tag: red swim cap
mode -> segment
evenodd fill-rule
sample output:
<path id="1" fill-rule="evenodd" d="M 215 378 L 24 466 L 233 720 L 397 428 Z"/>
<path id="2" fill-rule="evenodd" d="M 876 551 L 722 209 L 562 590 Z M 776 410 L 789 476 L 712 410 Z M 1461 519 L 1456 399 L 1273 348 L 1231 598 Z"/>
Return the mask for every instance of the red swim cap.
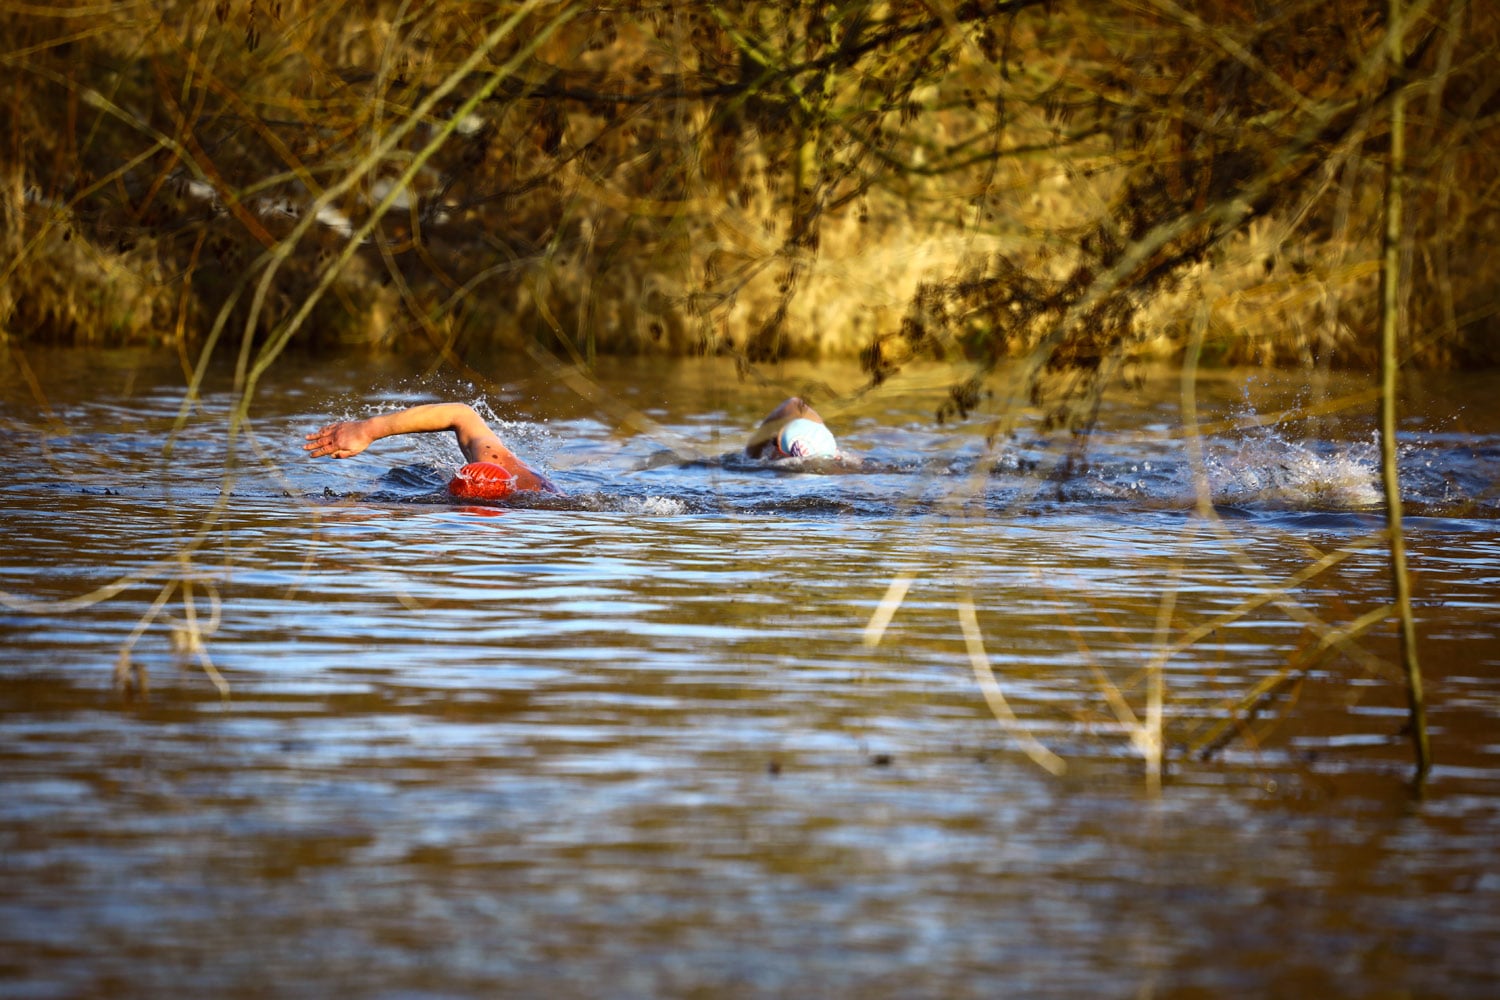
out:
<path id="1" fill-rule="evenodd" d="M 515 476 L 500 465 L 489 462 L 472 462 L 460 468 L 447 487 L 450 494 L 460 499 L 501 499 L 515 490 Z"/>

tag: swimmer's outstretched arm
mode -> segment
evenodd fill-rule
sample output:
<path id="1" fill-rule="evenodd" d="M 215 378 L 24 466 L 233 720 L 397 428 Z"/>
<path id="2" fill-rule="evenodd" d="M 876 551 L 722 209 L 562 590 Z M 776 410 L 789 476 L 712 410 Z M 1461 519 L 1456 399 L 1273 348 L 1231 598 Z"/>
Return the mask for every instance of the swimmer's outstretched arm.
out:
<path id="1" fill-rule="evenodd" d="M 504 449 L 498 438 L 470 406 L 456 403 L 422 405 L 361 420 L 335 422 L 307 435 L 303 448 L 315 457 L 349 458 L 361 453 L 376 440 L 401 434 L 452 431 L 457 435 L 459 445 L 468 461 L 488 460 L 477 455 L 479 439 L 488 436 Z"/>
<path id="2" fill-rule="evenodd" d="M 517 477 L 516 489 L 558 492 L 557 488 L 543 475 L 531 469 L 505 445 L 501 439 L 469 405 L 460 403 L 441 403 L 421 405 L 360 420 L 335 422 L 305 436 L 304 449 L 314 457 L 348 458 L 360 454 L 373 442 L 387 437 L 410 433 L 453 431 L 467 462 L 491 462 L 501 466 Z"/>

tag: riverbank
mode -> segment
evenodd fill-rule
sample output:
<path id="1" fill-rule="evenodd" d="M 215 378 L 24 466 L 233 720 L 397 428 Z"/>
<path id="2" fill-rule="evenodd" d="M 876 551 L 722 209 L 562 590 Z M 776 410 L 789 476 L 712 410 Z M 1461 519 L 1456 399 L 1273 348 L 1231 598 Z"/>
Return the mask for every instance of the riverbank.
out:
<path id="1" fill-rule="evenodd" d="M 410 14 L 286 2 L 16 15 L 0 28 L 0 51 L 10 69 L 0 162 L 0 336 L 15 342 L 204 345 L 214 334 L 342 349 L 450 351 L 541 344 L 564 355 L 633 354 L 860 358 L 876 379 L 914 358 L 1038 357 L 1056 369 L 1089 371 L 1122 358 L 1202 356 L 1223 364 L 1373 366 L 1389 104 L 1397 78 L 1378 61 L 1390 25 L 1343 19 L 1323 4 L 1289 9 L 1276 22 L 1246 22 L 1229 2 L 1188 15 L 1065 4 L 968 3 L 948 17 L 901 5 L 837 9 L 680 4 L 672 12 L 439 3 Z M 1500 16 L 1486 9 L 1398 26 L 1411 54 L 1401 76 L 1414 108 L 1406 172 L 1407 364 L 1436 368 L 1495 364 L 1500 291 L 1483 248 L 1495 237 L 1495 117 L 1473 93 L 1500 40 Z"/>

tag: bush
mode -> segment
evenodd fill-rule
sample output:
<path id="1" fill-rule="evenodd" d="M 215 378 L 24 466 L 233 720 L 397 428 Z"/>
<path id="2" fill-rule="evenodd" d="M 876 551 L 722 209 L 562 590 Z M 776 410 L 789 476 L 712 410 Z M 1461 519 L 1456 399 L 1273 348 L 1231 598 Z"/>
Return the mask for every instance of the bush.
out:
<path id="1" fill-rule="evenodd" d="M 1109 372 L 1124 357 L 1177 354 L 1207 304 L 1210 351 L 1229 362 L 1366 365 L 1375 358 L 1374 299 L 1387 103 L 1398 84 L 1380 63 L 1384 8 L 1356 0 L 1252 4 L 1239 0 L 1139 9 L 1025 0 L 957 4 L 712 4 L 574 6 L 439 2 L 420 5 L 221 1 L 11 15 L 0 28 L 5 61 L 7 271 L 0 293 L 0 332 L 14 339 L 198 342 L 219 321 L 247 336 L 317 345 L 442 348 L 537 340 L 577 352 L 737 353 L 749 360 L 859 353 L 877 382 L 913 356 L 1032 357 L 1035 371 Z M 1496 13 L 1457 1 L 1436 4 L 1409 29 L 1405 85 L 1423 116 L 1412 126 L 1409 360 L 1433 365 L 1492 362 L 1498 286 L 1484 253 L 1493 229 Z"/>

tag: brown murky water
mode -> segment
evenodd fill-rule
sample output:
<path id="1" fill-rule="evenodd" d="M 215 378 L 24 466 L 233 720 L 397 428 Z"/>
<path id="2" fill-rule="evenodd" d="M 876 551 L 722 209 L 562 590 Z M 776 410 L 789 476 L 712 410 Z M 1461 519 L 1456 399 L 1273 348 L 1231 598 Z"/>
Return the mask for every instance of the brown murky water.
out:
<path id="1" fill-rule="evenodd" d="M 529 371 L 485 400 L 513 440 L 569 490 L 566 500 L 501 510 L 443 503 L 440 486 L 459 458 L 443 438 L 386 441 L 348 463 L 306 461 L 299 435 L 332 416 L 436 398 L 482 399 L 471 385 L 386 362 L 283 363 L 261 391 L 224 482 L 228 383 L 217 378 L 164 458 L 184 379 L 173 358 L 65 351 L 6 356 L 0 387 L 6 502 L 0 512 L 0 994 L 7 996 L 1284 996 L 1491 996 L 1500 984 L 1500 530 L 1500 418 L 1490 377 L 1431 379 L 1413 385 L 1402 456 L 1436 766 L 1415 798 L 1390 624 L 1329 650 L 1323 637 L 1388 601 L 1366 411 L 1254 429 L 1244 419 L 1359 387 L 1223 374 L 1204 380 L 1205 419 L 1227 419 L 1205 442 L 1219 521 L 1192 514 L 1193 476 L 1170 377 L 1108 404 L 1087 471 L 1048 475 L 1048 449 L 1023 435 L 978 475 L 978 428 L 930 425 L 942 380 L 917 380 L 830 414 L 860 468 L 765 468 L 726 456 L 776 396 L 711 363 L 605 365 L 592 401 Z M 1197 642 L 1164 658 L 1166 782 L 1152 797 L 1131 722 L 1148 718 L 1154 658 L 1194 629 Z M 964 622 L 975 623 L 1015 723 L 997 723 L 975 679 Z M 115 692 L 111 673 L 125 646 L 151 682 L 146 699 Z M 1257 686 L 1273 691 L 1246 728 L 1216 731 Z M 911 581 L 876 645 L 867 641 L 893 581 Z M 1271 601 L 1245 607 L 1326 557 L 1333 567 Z M 1033 740 L 1064 763 L 1060 776 L 1038 767 Z"/>

